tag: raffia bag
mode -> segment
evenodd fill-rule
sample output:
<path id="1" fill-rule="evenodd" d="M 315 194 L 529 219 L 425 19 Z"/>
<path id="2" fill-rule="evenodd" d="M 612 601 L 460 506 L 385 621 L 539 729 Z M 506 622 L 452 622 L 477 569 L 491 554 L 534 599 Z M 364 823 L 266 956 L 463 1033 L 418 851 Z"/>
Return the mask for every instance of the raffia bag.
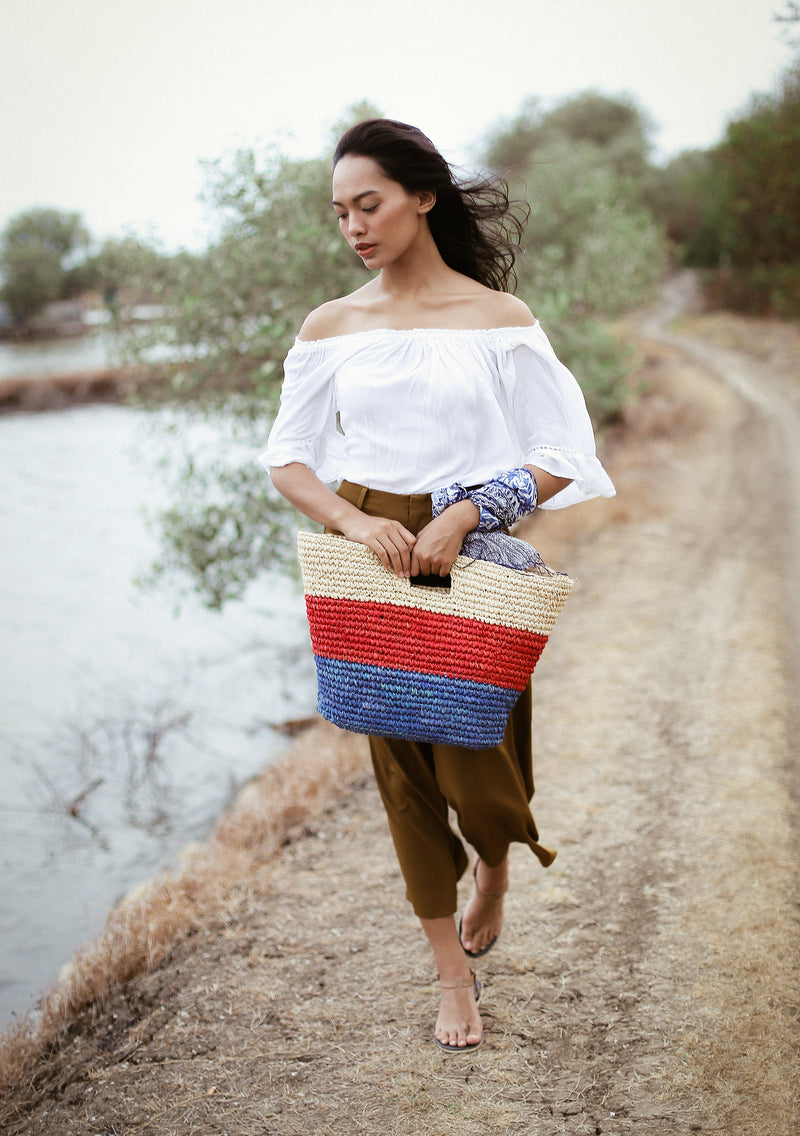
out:
<path id="1" fill-rule="evenodd" d="M 353 732 L 484 749 L 500 744 L 511 710 L 527 684 L 574 582 L 567 576 L 552 572 L 521 572 L 459 555 L 443 585 L 416 584 L 385 569 L 371 549 L 339 536 L 299 532 L 298 551 L 318 680 L 318 710 L 323 717 Z"/>

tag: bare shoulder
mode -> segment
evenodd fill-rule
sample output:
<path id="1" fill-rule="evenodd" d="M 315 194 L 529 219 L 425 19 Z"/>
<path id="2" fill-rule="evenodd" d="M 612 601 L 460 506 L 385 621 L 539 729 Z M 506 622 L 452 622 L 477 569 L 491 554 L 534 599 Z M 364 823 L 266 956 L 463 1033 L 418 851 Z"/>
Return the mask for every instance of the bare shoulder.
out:
<path id="1" fill-rule="evenodd" d="M 315 309 L 308 315 L 303 323 L 299 333 L 299 340 L 314 341 L 333 337 L 343 334 L 342 328 L 346 322 L 346 310 L 343 311 L 344 304 L 340 298 L 326 303 Z"/>
<path id="2" fill-rule="evenodd" d="M 488 290 L 484 301 L 488 325 L 494 327 L 514 327 L 533 326 L 536 321 L 528 306 L 519 298 L 509 293 Z"/>
<path id="3" fill-rule="evenodd" d="M 363 306 L 362 288 L 347 296 L 329 301 L 314 309 L 306 318 L 299 332 L 299 340 L 310 341 L 331 338 L 347 334 L 360 329 L 358 318 Z"/>

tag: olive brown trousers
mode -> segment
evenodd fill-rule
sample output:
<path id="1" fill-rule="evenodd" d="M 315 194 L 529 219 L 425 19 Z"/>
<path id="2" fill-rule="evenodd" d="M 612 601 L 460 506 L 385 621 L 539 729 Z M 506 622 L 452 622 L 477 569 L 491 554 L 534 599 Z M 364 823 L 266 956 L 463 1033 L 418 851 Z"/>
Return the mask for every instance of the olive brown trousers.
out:
<path id="1" fill-rule="evenodd" d="M 529 804 L 534 792 L 531 737 L 532 702 L 530 682 L 513 709 L 501 745 L 484 750 L 371 736 L 369 740 L 372 762 L 409 900 L 417 916 L 430 919 L 454 914 L 457 907 L 457 884 L 469 863 L 462 839 L 450 826 L 450 808 L 455 813 L 461 834 L 488 866 L 497 866 L 505 859 L 510 842 L 526 843 L 546 868 L 555 859 L 555 852 L 541 845 Z M 394 518 L 416 535 L 432 518 L 431 495 L 398 495 L 343 482 L 337 493 L 369 515 Z"/>

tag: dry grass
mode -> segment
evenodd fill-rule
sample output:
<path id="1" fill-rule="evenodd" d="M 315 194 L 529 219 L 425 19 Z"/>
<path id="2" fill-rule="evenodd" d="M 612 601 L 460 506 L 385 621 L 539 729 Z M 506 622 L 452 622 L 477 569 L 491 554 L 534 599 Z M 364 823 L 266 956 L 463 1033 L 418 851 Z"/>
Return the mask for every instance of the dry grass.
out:
<path id="1" fill-rule="evenodd" d="M 800 329 L 797 324 L 784 321 L 750 318 L 723 311 L 716 311 L 683 318 L 676 324 L 676 330 L 682 333 L 699 336 L 726 349 L 740 351 L 761 362 L 780 367 L 793 375 L 796 381 L 800 381 Z"/>
<path id="2" fill-rule="evenodd" d="M 45 995 L 37 1015 L 17 1024 L 0 1038 L 0 1092 L 20 1086 L 38 1056 L 53 1045 L 87 1005 L 102 1010 L 112 992 L 126 982 L 155 968 L 181 940 L 202 923 L 261 860 L 269 857 L 299 828 L 367 770 L 366 745 L 320 720 L 300 736 L 283 757 L 244 787 L 208 842 L 185 849 L 176 870 L 132 890 L 109 914 L 101 934 L 66 966 L 56 987 Z"/>

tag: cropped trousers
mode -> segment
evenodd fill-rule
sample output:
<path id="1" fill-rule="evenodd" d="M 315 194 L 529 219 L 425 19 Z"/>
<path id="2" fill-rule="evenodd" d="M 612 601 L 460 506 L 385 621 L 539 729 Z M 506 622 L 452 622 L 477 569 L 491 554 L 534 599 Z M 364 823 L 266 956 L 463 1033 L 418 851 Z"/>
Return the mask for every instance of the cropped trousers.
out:
<path id="1" fill-rule="evenodd" d="M 528 845 L 545 868 L 555 859 L 555 852 L 541 845 L 529 805 L 534 793 L 531 735 L 532 704 L 530 682 L 513 709 L 501 745 L 484 750 L 371 736 L 369 740 L 372 762 L 409 900 L 418 917 L 434 918 L 452 915 L 457 909 L 457 884 L 469 864 L 462 836 L 489 867 L 501 864 L 512 841 Z M 390 517 L 416 533 L 432 519 L 430 495 L 397 495 L 343 482 L 337 492 L 368 515 Z M 450 808 L 456 814 L 460 836 L 450 824 Z"/>

